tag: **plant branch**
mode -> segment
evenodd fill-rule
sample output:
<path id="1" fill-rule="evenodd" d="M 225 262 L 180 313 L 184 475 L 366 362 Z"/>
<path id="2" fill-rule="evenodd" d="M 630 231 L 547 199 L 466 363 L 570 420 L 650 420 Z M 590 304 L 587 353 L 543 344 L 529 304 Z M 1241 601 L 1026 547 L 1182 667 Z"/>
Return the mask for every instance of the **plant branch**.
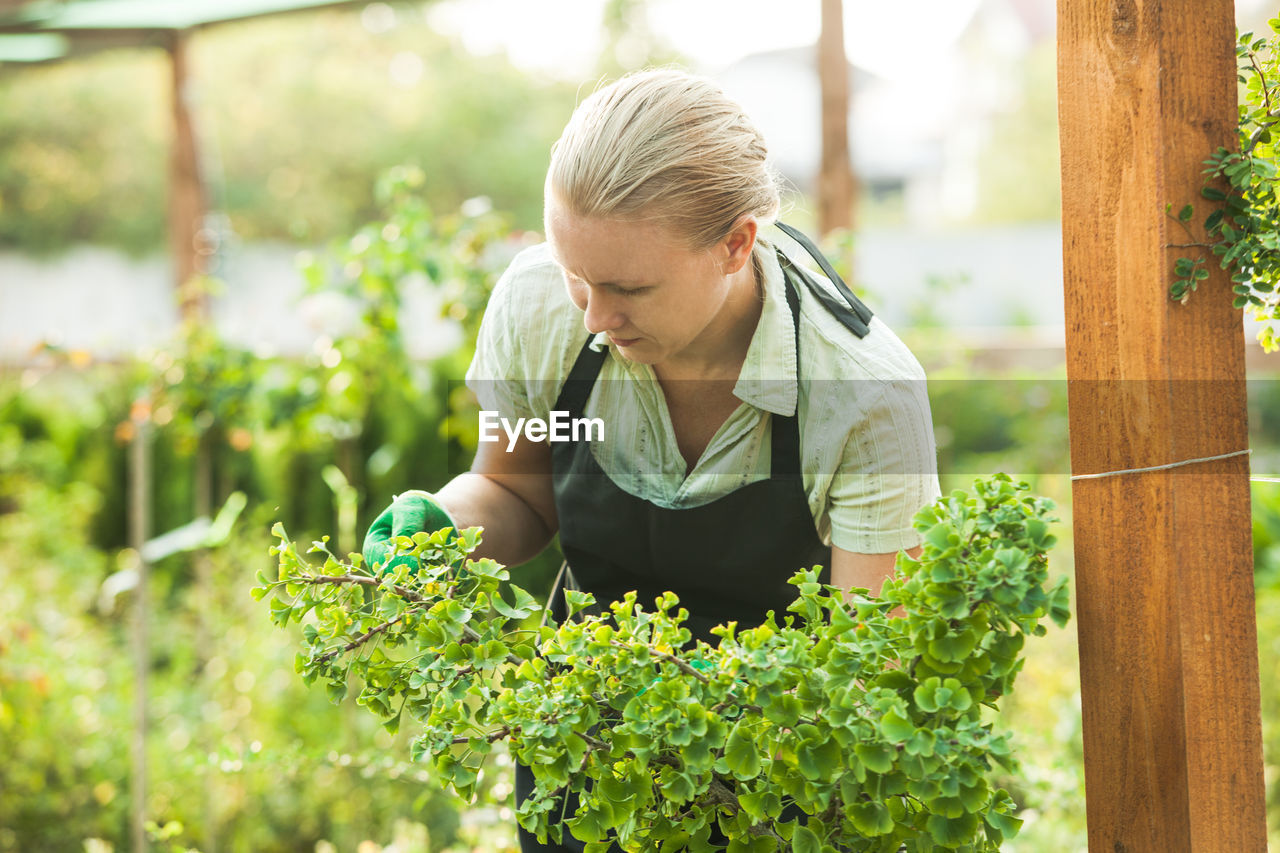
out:
<path id="1" fill-rule="evenodd" d="M 709 679 L 700 671 L 676 656 L 661 652 L 651 647 L 646 647 L 652 656 L 674 664 L 685 673 L 694 677 L 703 684 L 709 683 Z M 631 650 L 631 646 L 612 639 L 610 645 L 616 648 L 624 650 Z"/>
<path id="2" fill-rule="evenodd" d="M 289 578 L 286 582 L 297 582 L 314 585 L 360 585 L 372 587 L 378 587 L 382 585 L 381 581 L 371 576 L 359 575 L 349 573 L 342 575 L 300 575 L 294 578 Z M 427 602 L 429 599 L 405 587 L 395 585 L 391 588 L 401 597 L 408 601 L 415 603 Z"/>
<path id="3" fill-rule="evenodd" d="M 415 610 L 420 609 L 420 605 L 407 609 L 395 618 L 379 624 L 343 646 L 332 650 L 320 656 L 317 660 L 326 662 L 341 654 L 354 650 L 376 636 L 385 632 L 400 622 L 408 615 Z"/>

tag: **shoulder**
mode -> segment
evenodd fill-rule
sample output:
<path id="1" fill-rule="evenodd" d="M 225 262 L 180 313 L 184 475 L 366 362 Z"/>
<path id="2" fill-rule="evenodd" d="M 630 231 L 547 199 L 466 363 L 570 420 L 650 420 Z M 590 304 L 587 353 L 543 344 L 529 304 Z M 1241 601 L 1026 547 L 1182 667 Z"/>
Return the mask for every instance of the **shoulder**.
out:
<path id="1" fill-rule="evenodd" d="M 526 358 L 516 358 L 515 364 L 538 370 L 524 378 L 554 378 L 542 369 L 547 365 L 560 363 L 564 353 L 578 350 L 587 337 L 581 313 L 568 297 L 561 271 L 552 259 L 546 244 L 542 243 L 522 250 L 512 261 L 497 283 L 489 299 L 482 324 L 482 339 L 506 338 L 508 342 L 508 357 L 524 354 Z"/>
<path id="2" fill-rule="evenodd" d="M 560 271 L 552 259 L 546 243 L 540 243 L 521 250 L 512 260 L 496 284 L 486 308 L 486 319 L 492 314 L 501 314 L 510 322 L 529 320 L 540 322 L 559 314 L 568 314 L 576 310 L 568 298 Z"/>
<path id="3" fill-rule="evenodd" d="M 471 366 L 467 373 L 468 384 L 478 393 L 484 383 L 501 385 L 505 393 L 521 398 L 533 413 L 540 411 L 554 402 L 556 392 L 587 337 L 581 314 L 568 297 L 559 267 L 553 262 L 545 243 L 523 249 L 511 262 L 495 286 L 486 306 Z"/>
<path id="4" fill-rule="evenodd" d="M 836 459 L 849 457 L 851 443 L 868 442 L 882 449 L 888 444 L 905 442 L 922 447 L 932 444 L 932 424 L 924 370 L 905 343 L 878 316 L 871 317 L 868 334 L 860 337 L 836 317 L 806 285 L 801 293 L 798 400 L 804 438 L 829 472 Z M 843 304 L 845 298 L 822 274 L 806 269 L 812 284 Z"/>
<path id="5" fill-rule="evenodd" d="M 861 338 L 831 313 L 820 298 L 806 286 L 802 288 L 800 296 L 801 327 L 800 332 L 800 380 L 857 380 L 875 383 L 892 383 L 904 380 L 924 382 L 924 370 L 906 345 L 880 317 L 874 315 L 869 324 L 869 333 Z M 804 269 L 813 284 L 838 303 L 845 304 L 844 296 L 825 276 L 804 264 Z M 791 255 L 792 262 L 797 263 L 798 259 Z"/>

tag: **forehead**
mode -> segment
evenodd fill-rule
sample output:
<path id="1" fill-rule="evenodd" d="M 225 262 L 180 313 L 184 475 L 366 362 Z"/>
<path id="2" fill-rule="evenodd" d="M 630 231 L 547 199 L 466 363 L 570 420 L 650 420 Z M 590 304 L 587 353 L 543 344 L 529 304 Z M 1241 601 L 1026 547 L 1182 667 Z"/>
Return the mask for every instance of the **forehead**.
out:
<path id="1" fill-rule="evenodd" d="M 577 214 L 549 195 L 545 209 L 545 230 L 552 257 L 565 271 L 590 283 L 631 284 L 654 282 L 699 260 L 703 253 L 690 251 L 666 228 L 653 221 L 608 219 Z"/>

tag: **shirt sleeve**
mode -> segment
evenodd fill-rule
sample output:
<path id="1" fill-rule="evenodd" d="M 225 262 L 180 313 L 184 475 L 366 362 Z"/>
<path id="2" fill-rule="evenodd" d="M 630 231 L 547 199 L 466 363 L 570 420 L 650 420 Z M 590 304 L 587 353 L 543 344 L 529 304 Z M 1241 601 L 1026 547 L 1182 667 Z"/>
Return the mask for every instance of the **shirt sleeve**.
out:
<path id="1" fill-rule="evenodd" d="M 828 494 L 828 508 L 833 545 L 851 552 L 869 554 L 888 553 L 918 545 L 922 540 L 911 524 L 915 512 L 939 496 L 935 442 L 925 380 L 912 378 L 887 381 L 880 386 L 880 393 L 864 406 L 848 437 Z"/>

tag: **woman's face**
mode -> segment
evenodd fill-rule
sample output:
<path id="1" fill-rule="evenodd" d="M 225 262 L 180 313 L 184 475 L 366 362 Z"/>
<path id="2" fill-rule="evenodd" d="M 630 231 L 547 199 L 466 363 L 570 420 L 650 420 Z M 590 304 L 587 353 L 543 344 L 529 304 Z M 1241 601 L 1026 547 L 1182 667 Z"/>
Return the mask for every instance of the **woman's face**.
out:
<path id="1" fill-rule="evenodd" d="M 718 345 L 738 321 L 731 297 L 742 284 L 738 273 L 743 265 L 732 257 L 734 250 L 719 243 L 707 250 L 692 250 L 667 228 L 651 222 L 610 220 L 577 216 L 549 194 L 546 203 L 545 227 L 553 258 L 562 269 L 570 298 L 584 314 L 584 325 L 591 334 L 605 332 L 626 358 L 653 366 L 684 359 L 704 363 L 714 362 Z M 744 251 L 749 260 L 750 245 Z"/>

